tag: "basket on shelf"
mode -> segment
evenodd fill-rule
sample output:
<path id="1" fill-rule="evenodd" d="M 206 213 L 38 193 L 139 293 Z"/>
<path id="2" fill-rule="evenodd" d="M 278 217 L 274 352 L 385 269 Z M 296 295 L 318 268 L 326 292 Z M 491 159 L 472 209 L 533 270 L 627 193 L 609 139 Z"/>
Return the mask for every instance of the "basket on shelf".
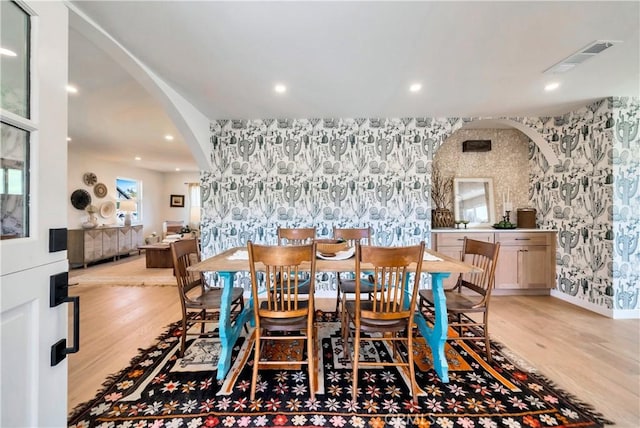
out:
<path id="1" fill-rule="evenodd" d="M 345 241 L 340 241 L 332 239 L 316 239 L 316 249 L 320 254 L 325 255 L 334 255 L 339 252 L 345 250 L 349 248 L 349 243 Z"/>

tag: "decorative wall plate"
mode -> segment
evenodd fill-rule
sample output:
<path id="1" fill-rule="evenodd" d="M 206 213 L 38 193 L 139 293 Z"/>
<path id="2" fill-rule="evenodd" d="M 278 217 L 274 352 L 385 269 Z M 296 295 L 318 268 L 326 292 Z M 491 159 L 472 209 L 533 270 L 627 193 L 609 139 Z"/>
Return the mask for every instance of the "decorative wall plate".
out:
<path id="1" fill-rule="evenodd" d="M 86 190 L 82 189 L 76 189 L 72 194 L 70 198 L 73 207 L 80 210 L 84 210 L 91 202 L 91 195 Z"/>
<path id="2" fill-rule="evenodd" d="M 102 198 L 106 196 L 108 191 L 106 185 L 102 183 L 99 183 L 94 186 L 94 193 L 98 198 Z"/>
<path id="3" fill-rule="evenodd" d="M 88 172 L 83 174 L 83 181 L 86 185 L 91 186 L 93 186 L 97 181 L 97 175 L 91 172 Z"/>
<path id="4" fill-rule="evenodd" d="M 101 217 L 105 218 L 109 218 L 113 216 L 116 212 L 116 208 L 115 203 L 111 201 L 107 201 L 102 204 L 100 208 L 100 213 Z"/>

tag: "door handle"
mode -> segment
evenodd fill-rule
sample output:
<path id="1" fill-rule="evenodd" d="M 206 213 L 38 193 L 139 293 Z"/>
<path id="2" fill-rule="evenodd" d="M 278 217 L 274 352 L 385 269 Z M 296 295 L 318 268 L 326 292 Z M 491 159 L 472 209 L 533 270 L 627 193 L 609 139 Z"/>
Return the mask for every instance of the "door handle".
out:
<path id="1" fill-rule="evenodd" d="M 62 339 L 51 346 L 51 366 L 55 366 L 65 359 L 67 354 L 75 353 L 79 351 L 79 347 L 80 337 L 79 338 L 80 309 L 79 296 L 68 296 L 68 271 L 50 276 L 50 307 L 56 307 L 63 303 L 73 303 L 74 307 L 73 316 L 73 336 L 74 342 L 72 347 L 66 347 L 66 339 Z"/>

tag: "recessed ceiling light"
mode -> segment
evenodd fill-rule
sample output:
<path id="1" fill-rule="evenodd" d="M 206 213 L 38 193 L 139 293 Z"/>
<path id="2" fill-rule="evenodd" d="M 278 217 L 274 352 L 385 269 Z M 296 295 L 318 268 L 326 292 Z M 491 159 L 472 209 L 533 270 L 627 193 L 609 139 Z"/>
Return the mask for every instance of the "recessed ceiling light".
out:
<path id="1" fill-rule="evenodd" d="M 287 89 L 285 85 L 281 84 L 276 84 L 274 88 L 275 92 L 279 93 L 283 93 L 286 92 Z"/>
<path id="2" fill-rule="evenodd" d="M 544 89 L 546 90 L 544 91 L 552 91 L 558 88 L 561 85 L 557 82 L 554 82 L 547 84 Z"/>
<path id="3" fill-rule="evenodd" d="M 420 83 L 413 83 L 415 84 L 411 84 L 410 88 L 409 88 L 411 92 L 417 92 L 421 90 L 422 86 Z"/>
<path id="4" fill-rule="evenodd" d="M 3 55 L 12 57 L 16 57 L 18 55 L 13 51 L 5 48 L 1 48 L 0 46 L 0 55 Z"/>
<path id="5" fill-rule="evenodd" d="M 78 92 L 78 89 L 75 87 L 71 85 L 67 85 L 66 88 L 67 92 L 72 93 L 74 94 Z"/>
<path id="6" fill-rule="evenodd" d="M 175 168 L 175 171 L 180 171 L 180 168 Z"/>
<path id="7" fill-rule="evenodd" d="M 66 139 L 67 141 L 68 142 L 72 140 L 71 137 L 67 137 Z"/>
<path id="8" fill-rule="evenodd" d="M 141 157 L 137 156 L 134 158 L 136 161 L 140 161 L 141 159 Z"/>
<path id="9" fill-rule="evenodd" d="M 168 134 L 164 137 L 167 141 L 171 141 L 175 139 L 174 138 L 172 135 Z"/>

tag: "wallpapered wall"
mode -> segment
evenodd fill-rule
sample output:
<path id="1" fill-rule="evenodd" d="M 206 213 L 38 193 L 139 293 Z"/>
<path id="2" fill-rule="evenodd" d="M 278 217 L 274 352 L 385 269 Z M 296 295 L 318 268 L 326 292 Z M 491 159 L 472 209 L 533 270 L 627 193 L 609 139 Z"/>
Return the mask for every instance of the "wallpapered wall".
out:
<path id="1" fill-rule="evenodd" d="M 640 234 L 640 213 L 638 188 L 640 157 L 638 129 L 640 107 L 638 98 L 608 98 L 589 105 L 582 109 L 555 118 L 547 117 L 522 120 L 525 124 L 537 130 L 552 146 L 560 161 L 559 165 L 549 166 L 533 144 L 530 151 L 532 166 L 530 196 L 538 211 L 538 222 L 545 228 L 558 229 L 557 275 L 559 291 L 594 304 L 615 310 L 638 309 L 640 248 L 636 245 Z"/>
<path id="2" fill-rule="evenodd" d="M 217 121 L 211 125 L 212 162 L 214 170 L 202 174 L 203 198 L 203 252 L 206 256 L 234 246 L 245 245 L 247 240 L 265 243 L 275 243 L 277 226 L 316 226 L 319 236 L 330 236 L 333 226 L 346 227 L 371 226 L 375 245 L 404 245 L 430 239 L 430 195 L 431 165 L 433 154 L 445 136 L 462 125 L 461 119 L 412 119 L 323 119 L 232 121 Z M 318 282 L 318 291 L 334 289 L 331 275 L 324 275 Z M 246 275 L 236 279 L 246 286 Z"/>
<path id="3" fill-rule="evenodd" d="M 502 196 L 509 190 L 514 210 L 529 206 L 529 138 L 519 131 L 512 129 L 462 129 L 453 133 L 450 137 L 446 139 L 434 155 L 433 164 L 438 167 L 444 176 L 450 176 L 472 178 L 491 178 L 493 182 L 495 220 L 499 222 L 504 214 Z M 462 152 L 462 142 L 467 140 L 491 140 L 491 151 L 485 152 Z M 516 212 L 512 212 L 509 219 L 515 223 L 517 219 Z"/>
<path id="4" fill-rule="evenodd" d="M 231 247 L 245 245 L 247 240 L 274 244 L 277 226 L 316 226 L 319 236 L 329 236 L 333 226 L 347 227 L 372 226 L 375 243 L 379 245 L 402 245 L 430 239 L 430 202 L 431 164 L 435 152 L 448 137 L 471 119 L 451 118 L 411 118 L 395 119 L 352 119 L 219 120 L 210 124 L 212 170 L 201 172 L 203 211 L 202 225 L 203 256 L 209 256 Z M 529 204 L 537 209 L 539 227 L 558 229 L 558 288 L 569 295 L 609 309 L 633 309 L 638 307 L 638 250 L 636 245 L 639 232 L 637 191 L 638 145 L 638 100 L 615 98 L 601 101 L 578 111 L 554 118 L 512 118 L 541 133 L 561 159 L 560 165 L 550 166 L 533 143 L 529 148 L 530 175 Z M 331 275 L 326 274 L 318 282 L 318 291 L 334 289 Z M 612 197 L 614 184 L 626 183 L 618 196 Z M 247 276 L 239 274 L 237 280 L 245 289 L 249 287 Z"/>

